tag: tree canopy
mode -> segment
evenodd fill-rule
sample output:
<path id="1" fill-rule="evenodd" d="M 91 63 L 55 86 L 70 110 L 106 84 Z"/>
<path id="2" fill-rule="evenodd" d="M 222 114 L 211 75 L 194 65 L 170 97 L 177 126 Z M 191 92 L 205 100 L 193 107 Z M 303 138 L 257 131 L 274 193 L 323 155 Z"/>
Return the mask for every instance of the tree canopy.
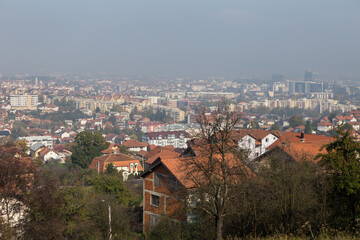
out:
<path id="1" fill-rule="evenodd" d="M 94 157 L 100 156 L 102 150 L 107 149 L 109 145 L 101 134 L 100 132 L 83 131 L 77 135 L 74 141 L 74 145 L 72 147 L 72 163 L 81 167 L 82 168 L 87 168 L 91 162 Z"/>
<path id="2" fill-rule="evenodd" d="M 359 217 L 360 217 L 360 164 L 359 160 L 360 152 L 360 143 L 355 141 L 355 138 L 351 136 L 351 131 L 343 129 L 343 126 L 339 126 L 334 137 L 335 141 L 324 146 L 327 153 L 318 155 L 322 164 L 325 168 L 331 185 L 330 197 L 333 211 L 334 224 L 338 227 L 342 227 L 345 229 L 356 225 Z"/>

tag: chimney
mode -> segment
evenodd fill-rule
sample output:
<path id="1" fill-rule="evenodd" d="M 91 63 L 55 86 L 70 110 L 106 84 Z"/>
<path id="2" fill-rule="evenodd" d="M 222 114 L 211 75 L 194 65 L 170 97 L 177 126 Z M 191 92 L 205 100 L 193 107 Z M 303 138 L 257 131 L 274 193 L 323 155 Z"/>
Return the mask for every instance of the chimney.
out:
<path id="1" fill-rule="evenodd" d="M 301 142 L 305 142 L 304 133 L 305 132 L 301 131 L 300 138 Z"/>

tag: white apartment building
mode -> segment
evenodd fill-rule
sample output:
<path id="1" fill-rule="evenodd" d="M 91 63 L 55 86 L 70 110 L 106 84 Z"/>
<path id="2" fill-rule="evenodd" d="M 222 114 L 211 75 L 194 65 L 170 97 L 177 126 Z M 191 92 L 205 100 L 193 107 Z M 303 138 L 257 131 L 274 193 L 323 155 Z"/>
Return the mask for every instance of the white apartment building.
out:
<path id="1" fill-rule="evenodd" d="M 28 143 L 28 147 L 30 147 L 34 144 L 36 143 L 40 143 L 47 147 L 51 149 L 53 149 L 53 143 L 54 139 L 50 136 L 30 136 L 28 137 L 19 137 L 18 140 L 20 140 L 25 139 Z"/>
<path id="2" fill-rule="evenodd" d="M 185 131 L 168 131 L 164 132 L 153 132 L 145 133 L 143 136 L 142 141 L 144 142 L 148 142 L 149 145 L 162 146 L 166 146 L 171 145 L 175 147 L 176 148 L 186 148 L 187 146 L 187 141 L 191 139 L 190 138 L 189 134 Z"/>
<path id="3" fill-rule="evenodd" d="M 37 109 L 38 101 L 38 95 L 29 95 L 26 94 L 22 95 L 10 95 L 10 104 L 12 109 L 23 110 L 33 110 Z"/>

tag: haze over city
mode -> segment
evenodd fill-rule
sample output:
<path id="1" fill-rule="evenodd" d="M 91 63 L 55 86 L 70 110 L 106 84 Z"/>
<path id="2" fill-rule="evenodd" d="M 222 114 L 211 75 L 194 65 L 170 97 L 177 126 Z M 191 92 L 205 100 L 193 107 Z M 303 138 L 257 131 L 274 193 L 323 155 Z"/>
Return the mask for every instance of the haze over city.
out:
<path id="1" fill-rule="evenodd" d="M 354 0 L 180 0 L 71 0 L 56 1 L 44 0 L 0 0 L 0 239 L 69 240 L 160 240 L 289 239 L 306 240 L 339 239 L 346 240 L 359 239 L 360 215 L 360 0 Z"/>
<path id="2" fill-rule="evenodd" d="M 281 73 L 294 78 L 301 78 L 305 70 L 313 70 L 319 72 L 321 77 L 341 78 L 343 77 L 358 78 L 360 74 L 358 57 L 360 53 L 359 41 L 360 3 L 356 0 L 337 1 L 333 0 L 321 1 L 266 1 L 205 0 L 193 1 L 129 1 L 96 1 L 92 0 L 62 1 L 50 1 L 44 0 L 20 1 L 0 0 L 0 73 L 7 74 L 23 73 L 36 74 L 45 74 L 55 72 L 70 73 L 104 73 L 118 75 L 179 76 L 224 76 L 234 78 L 244 76 L 268 77 L 275 73 Z"/>

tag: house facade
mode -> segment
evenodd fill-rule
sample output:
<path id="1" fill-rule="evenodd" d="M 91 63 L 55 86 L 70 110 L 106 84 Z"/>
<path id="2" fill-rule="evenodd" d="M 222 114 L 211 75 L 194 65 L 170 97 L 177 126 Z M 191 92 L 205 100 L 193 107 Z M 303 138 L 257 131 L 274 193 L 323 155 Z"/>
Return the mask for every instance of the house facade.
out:
<path id="1" fill-rule="evenodd" d="M 241 130 L 236 133 L 237 137 L 235 138 L 238 140 L 238 144 L 239 148 L 246 150 L 249 152 L 248 158 L 251 160 L 265 153 L 266 152 L 268 147 L 278 140 L 279 136 L 276 133 L 268 131 L 256 129 L 250 129 L 252 130 L 243 129 L 245 130 Z"/>
<path id="2" fill-rule="evenodd" d="M 112 154 L 107 154 L 102 156 L 96 157 L 93 159 L 89 166 L 90 169 L 96 169 L 100 174 L 105 173 L 108 165 L 112 164 L 117 171 L 122 172 L 124 181 L 125 180 L 127 180 L 128 175 L 131 174 L 137 175 L 144 170 L 138 159 L 136 159 L 130 156 L 124 154 L 118 153 L 115 154 L 111 153 Z"/>
<path id="3" fill-rule="evenodd" d="M 144 180 L 143 187 L 143 229 L 145 233 L 157 224 L 162 215 L 166 215 L 173 219 L 181 221 L 186 221 L 186 211 L 185 211 L 187 191 L 179 176 L 179 172 L 174 164 L 180 160 L 170 159 L 163 160 L 159 159 L 153 166 L 141 176 Z"/>
<path id="4" fill-rule="evenodd" d="M 148 144 L 147 142 L 139 142 L 135 140 L 132 139 L 128 140 L 121 144 L 124 145 L 129 151 L 134 152 L 138 152 L 142 150 L 145 151 L 147 150 Z"/>

